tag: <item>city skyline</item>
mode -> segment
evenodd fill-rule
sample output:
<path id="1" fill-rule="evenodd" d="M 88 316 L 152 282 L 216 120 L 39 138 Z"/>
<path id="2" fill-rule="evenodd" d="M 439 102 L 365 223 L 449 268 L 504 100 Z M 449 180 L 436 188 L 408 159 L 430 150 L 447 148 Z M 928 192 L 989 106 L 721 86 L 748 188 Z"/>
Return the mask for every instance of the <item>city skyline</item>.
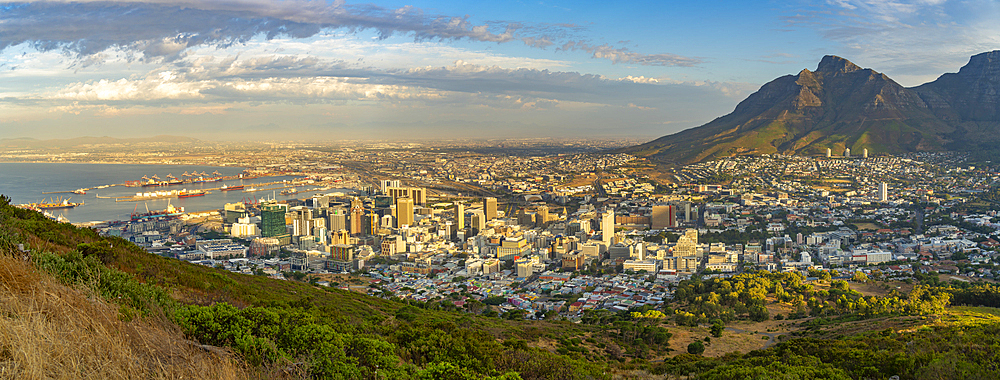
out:
<path id="1" fill-rule="evenodd" d="M 166 134 L 221 140 L 249 140 L 262 138 L 325 139 L 551 137 L 564 136 L 653 138 L 697 126 L 731 111 L 740 100 L 774 77 L 814 68 L 822 55 L 835 54 L 885 73 L 907 87 L 924 83 L 944 72 L 956 72 L 972 54 L 1000 48 L 995 20 L 1000 8 L 994 2 L 914 1 L 830 1 L 825 3 L 716 1 L 708 4 L 633 2 L 623 5 L 564 2 L 513 3 L 502 6 L 444 1 L 358 3 L 257 0 L 221 2 L 79 2 L 45 1 L 0 4 L 0 132 L 5 137 L 60 138 L 95 136 L 137 137 Z"/>

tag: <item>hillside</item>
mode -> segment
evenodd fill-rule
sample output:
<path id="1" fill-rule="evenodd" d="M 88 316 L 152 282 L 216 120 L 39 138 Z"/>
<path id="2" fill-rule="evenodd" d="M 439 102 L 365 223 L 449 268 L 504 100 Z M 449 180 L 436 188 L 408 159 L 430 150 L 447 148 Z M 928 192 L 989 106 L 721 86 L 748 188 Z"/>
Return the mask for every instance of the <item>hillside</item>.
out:
<path id="1" fill-rule="evenodd" d="M 787 75 L 771 81 L 737 105 L 735 110 L 702 126 L 686 130 L 620 151 L 666 163 L 685 164 L 731 155 L 777 153 L 803 155 L 825 154 L 827 148 L 839 156 L 847 147 L 857 154 L 867 148 L 871 154 L 950 150 L 974 151 L 992 148 L 1000 138 L 996 133 L 1000 128 L 1000 111 L 997 91 L 1000 87 L 1000 50 L 976 55 L 956 74 L 945 74 L 935 81 L 913 88 L 905 88 L 883 74 L 871 69 L 863 69 L 841 57 L 824 56 L 815 71 L 805 69 L 795 75 Z"/>

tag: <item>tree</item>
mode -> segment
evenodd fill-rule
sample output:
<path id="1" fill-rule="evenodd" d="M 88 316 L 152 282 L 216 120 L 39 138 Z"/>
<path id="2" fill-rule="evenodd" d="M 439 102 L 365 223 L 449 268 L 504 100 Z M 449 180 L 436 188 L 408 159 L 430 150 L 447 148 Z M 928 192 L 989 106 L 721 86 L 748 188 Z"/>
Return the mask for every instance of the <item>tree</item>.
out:
<path id="1" fill-rule="evenodd" d="M 868 281 L 868 277 L 863 272 L 859 271 L 857 271 L 852 277 L 852 281 L 857 282 L 864 282 Z"/>
<path id="2" fill-rule="evenodd" d="M 690 343 L 687 348 L 687 352 L 694 355 L 701 355 L 705 352 L 705 348 L 704 344 L 700 341 L 696 341 L 691 343 Z"/>
<path id="3" fill-rule="evenodd" d="M 716 319 L 710 329 L 712 336 L 717 337 L 721 337 L 725 328 L 725 326 L 722 320 L 718 319 Z"/>

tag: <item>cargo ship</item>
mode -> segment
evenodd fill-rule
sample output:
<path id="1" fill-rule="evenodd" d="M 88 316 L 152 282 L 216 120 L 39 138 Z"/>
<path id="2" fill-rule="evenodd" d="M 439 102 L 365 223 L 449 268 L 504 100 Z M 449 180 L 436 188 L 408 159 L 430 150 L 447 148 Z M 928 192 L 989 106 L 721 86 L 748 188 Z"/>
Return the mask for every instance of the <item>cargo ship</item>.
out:
<path id="1" fill-rule="evenodd" d="M 79 203 L 69 202 L 69 199 L 61 199 L 55 200 L 50 199 L 48 203 L 44 201 L 36 203 L 31 203 L 23 206 L 31 208 L 42 210 L 49 209 L 59 209 L 72 208 L 83 205 L 85 203 L 81 202 Z"/>
<path id="2" fill-rule="evenodd" d="M 181 191 L 178 195 L 179 198 L 185 198 L 203 196 L 207 194 L 207 192 L 202 190 L 187 191 L 185 190 Z"/>
<path id="3" fill-rule="evenodd" d="M 151 211 L 148 210 L 148 206 L 145 213 L 138 213 L 135 209 L 131 215 L 131 221 L 135 222 L 147 219 L 152 219 L 164 217 L 175 217 L 183 214 L 184 212 L 183 208 L 178 209 L 168 203 L 167 208 L 163 210 Z"/>
<path id="4" fill-rule="evenodd" d="M 221 188 L 222 191 L 239 190 L 241 190 L 245 188 L 245 186 L 243 185 L 239 185 L 233 186 L 223 185 Z"/>

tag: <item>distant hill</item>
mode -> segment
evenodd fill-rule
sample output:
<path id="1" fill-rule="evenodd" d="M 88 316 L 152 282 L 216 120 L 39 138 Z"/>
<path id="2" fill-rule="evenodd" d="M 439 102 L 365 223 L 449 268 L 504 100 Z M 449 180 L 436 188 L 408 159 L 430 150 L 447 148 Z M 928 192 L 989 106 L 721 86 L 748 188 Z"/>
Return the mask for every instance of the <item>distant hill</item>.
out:
<path id="1" fill-rule="evenodd" d="M 959 150 L 971 151 L 993 148 L 1000 139 L 1000 73 L 1000 50 L 976 55 L 956 74 L 946 74 L 934 81 L 914 88 L 905 88 L 884 74 L 860 67 L 841 57 L 825 55 L 815 71 L 803 70 L 796 75 L 782 76 L 766 84 L 739 104 L 733 112 L 701 126 L 666 136 L 644 144 L 619 150 L 667 163 L 686 164 L 730 155 L 776 153 L 804 155 L 825 154 L 827 148 L 840 155 L 847 147 L 857 154 L 866 148 L 872 153 L 900 153 L 920 151 Z"/>
<path id="2" fill-rule="evenodd" d="M 161 143 L 191 143 L 201 141 L 194 138 L 180 136 L 162 135 L 143 138 L 116 138 L 107 136 L 97 137 L 88 136 L 68 139 L 57 139 L 41 140 L 30 138 L 8 138 L 0 139 L 0 148 L 66 148 L 84 145 L 109 144 Z"/>

